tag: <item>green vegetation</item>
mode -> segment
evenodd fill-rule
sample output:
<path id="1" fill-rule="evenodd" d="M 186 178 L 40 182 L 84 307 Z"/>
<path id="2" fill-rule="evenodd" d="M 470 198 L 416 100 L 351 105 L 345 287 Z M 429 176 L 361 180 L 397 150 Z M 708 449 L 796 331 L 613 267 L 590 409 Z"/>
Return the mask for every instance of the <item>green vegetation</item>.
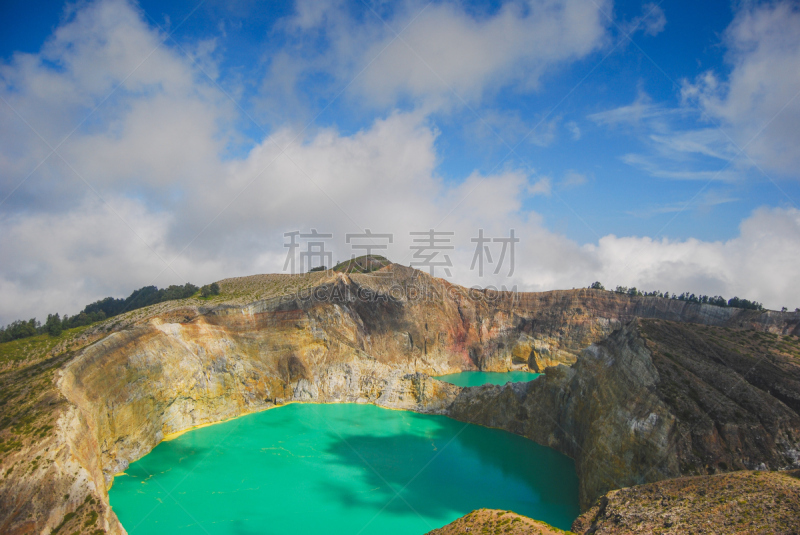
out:
<path id="1" fill-rule="evenodd" d="M 326 272 L 315 272 L 290 275 L 292 274 L 266 274 L 226 279 L 219 282 L 221 294 L 224 298 L 224 302 L 230 304 L 245 304 L 262 299 L 270 299 L 292 294 L 312 288 L 330 275 Z M 219 298 L 211 297 L 207 299 L 219 300 Z"/>
<path id="2" fill-rule="evenodd" d="M 97 529 L 90 531 L 82 531 L 94 527 L 99 517 L 99 513 L 96 509 L 97 505 L 97 501 L 89 494 L 81 505 L 79 505 L 76 510 L 68 513 L 63 517 L 62 521 L 51 533 L 51 535 L 59 532 L 69 523 L 74 520 L 77 521 L 72 523 L 72 527 L 79 527 L 80 529 L 70 534 L 71 535 L 83 533 L 91 533 L 92 535 L 106 533 L 101 529 Z"/>
<path id="3" fill-rule="evenodd" d="M 219 295 L 220 292 L 220 288 L 217 282 L 211 283 L 213 284 L 203 286 L 200 291 L 202 297 L 205 298 L 212 296 Z"/>
<path id="4" fill-rule="evenodd" d="M 734 297 L 728 300 L 721 296 L 696 295 L 693 293 L 685 292 L 679 295 L 674 293 L 657 291 L 647 292 L 643 292 L 635 287 L 616 286 L 614 293 L 624 294 L 632 296 L 657 297 L 703 304 L 708 304 L 721 307 L 728 307 L 755 310 L 759 311 L 764 310 L 762 304 L 755 301 Z M 594 282 L 588 288 L 594 289 L 605 290 L 604 286 L 599 282 Z M 782 311 L 786 311 L 785 306 Z"/>
<path id="5" fill-rule="evenodd" d="M 48 315 L 46 323 L 42 325 L 34 318 L 26 321 L 18 320 L 4 328 L 0 328 L 0 342 L 7 342 L 27 338 L 46 333 L 53 337 L 58 337 L 64 330 L 91 325 L 91 324 L 123 313 L 166 301 L 188 298 L 195 294 L 198 290 L 198 286 L 188 283 L 182 286 L 174 285 L 159 290 L 156 286 L 146 286 L 134 291 L 130 296 L 124 299 L 109 297 L 97 301 L 88 305 L 77 315 L 70 317 L 66 315 L 62 318 L 57 313 Z M 219 295 L 219 286 L 216 282 L 203 288 L 213 288 L 211 295 Z"/>
<path id="6" fill-rule="evenodd" d="M 78 335 L 84 331 L 87 327 L 79 327 L 62 332 L 58 337 L 53 337 L 48 334 L 40 334 L 30 337 L 11 341 L 6 343 L 0 344 L 0 369 L 11 363 L 17 363 L 29 360 L 33 357 L 38 357 L 46 355 L 49 352 L 57 345 L 70 339 Z"/>
<path id="7" fill-rule="evenodd" d="M 75 351 L 95 340 L 95 335 L 83 336 L 88 327 L 84 326 L 62 332 L 55 337 L 45 333 L 0 344 L 0 467 L 0 478 L 27 478 L 40 479 L 55 460 L 48 452 L 53 451 L 53 437 L 55 433 L 57 420 L 68 403 L 56 386 L 55 381 L 58 370 L 75 355 Z M 52 533 L 71 534 L 77 529 L 81 533 L 97 533 L 99 520 L 102 513 L 101 504 L 90 496 L 74 511 L 67 513 Z M 69 502 L 69 494 L 63 494 L 64 503 Z"/>
<path id="8" fill-rule="evenodd" d="M 68 512 L 64 517 L 59 525 L 55 527 L 51 533 L 54 534 L 58 533 L 65 524 L 71 520 L 76 516 L 76 512 Z"/>
<path id="9" fill-rule="evenodd" d="M 53 337 L 57 337 L 62 333 L 63 329 L 63 323 L 59 316 L 58 312 L 55 314 L 49 314 L 47 320 L 45 324 L 45 329 L 48 334 Z"/>
<path id="10" fill-rule="evenodd" d="M 380 269 L 391 264 L 391 262 L 385 257 L 378 255 L 364 255 L 337 264 L 333 269 L 334 271 L 348 273 L 369 273 Z"/>
<path id="11" fill-rule="evenodd" d="M 27 321 L 21 320 L 15 321 L 4 328 L 0 329 L 0 342 L 16 340 L 36 335 L 39 331 L 40 324 L 36 320 L 34 317 Z"/>
<path id="12" fill-rule="evenodd" d="M 57 415 L 55 408 L 65 402 L 54 387 L 53 381 L 56 370 L 71 357 L 71 353 L 66 352 L 57 356 L 41 359 L 37 357 L 47 357 L 41 352 L 43 348 L 33 349 L 23 361 L 23 365 L 0 373 L 0 450 L 0 463 L 8 455 L 25 447 L 40 442 L 52 433 Z M 40 465 L 40 457 L 31 461 L 30 466 L 18 467 L 24 472 L 37 470 Z M 18 344 L 23 341 L 17 341 L 7 345 Z M 5 477 L 10 474 L 11 466 Z M 50 338 L 46 334 L 41 338 Z"/>
<path id="13" fill-rule="evenodd" d="M 94 525 L 95 524 L 97 520 L 99 515 L 96 511 L 91 511 L 88 516 L 88 517 L 84 523 L 83 528 L 87 528 Z"/>
<path id="14" fill-rule="evenodd" d="M 172 285 L 164 289 L 159 289 L 155 286 L 147 286 L 134 291 L 130 296 L 124 299 L 117 299 L 108 297 L 86 306 L 81 313 L 87 315 L 103 313 L 105 318 L 112 317 L 127 311 L 134 310 L 161 302 L 192 297 L 200 288 L 188 282 L 185 286 Z"/>

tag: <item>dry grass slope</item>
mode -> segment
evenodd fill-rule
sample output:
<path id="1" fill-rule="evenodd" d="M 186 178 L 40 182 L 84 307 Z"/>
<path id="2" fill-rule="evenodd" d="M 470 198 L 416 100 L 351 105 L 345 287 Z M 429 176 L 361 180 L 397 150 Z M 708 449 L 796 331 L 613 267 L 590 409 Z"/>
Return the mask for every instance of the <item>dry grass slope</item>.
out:
<path id="1" fill-rule="evenodd" d="M 660 533 L 667 534 L 756 534 L 797 534 L 800 529 L 800 471 L 782 472 L 743 471 L 720 475 L 679 478 L 610 492 L 573 524 L 573 532 L 603 535 Z"/>
<path id="2" fill-rule="evenodd" d="M 427 535 L 459 535 L 467 533 L 479 535 L 558 535 L 571 533 L 556 528 L 546 523 L 507 511 L 488 509 L 478 509 L 441 528 L 432 531 Z"/>

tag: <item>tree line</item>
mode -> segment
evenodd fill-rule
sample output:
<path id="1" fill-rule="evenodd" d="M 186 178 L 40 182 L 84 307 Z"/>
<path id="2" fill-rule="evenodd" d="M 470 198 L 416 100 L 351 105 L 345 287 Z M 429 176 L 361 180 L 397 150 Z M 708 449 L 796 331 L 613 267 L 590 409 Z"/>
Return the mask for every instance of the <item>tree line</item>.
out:
<path id="1" fill-rule="evenodd" d="M 617 286 L 614 291 L 615 293 L 624 294 L 632 296 L 658 297 L 704 304 L 708 304 L 716 306 L 756 310 L 764 310 L 762 304 L 755 301 L 734 297 L 727 300 L 721 296 L 696 295 L 693 293 L 686 292 L 678 294 L 667 292 L 654 291 L 650 292 L 643 292 L 634 287 Z M 599 282 L 595 282 L 588 287 L 591 289 L 596 289 L 605 290 L 605 287 Z"/>
<path id="2" fill-rule="evenodd" d="M 199 291 L 202 297 L 206 297 L 219 294 L 220 290 L 218 283 L 214 283 L 199 288 L 189 282 L 182 286 L 174 285 L 160 289 L 155 286 L 146 286 L 134 291 L 128 298 L 119 298 L 107 297 L 85 306 L 81 312 L 72 316 L 65 315 L 61 318 L 58 313 L 48 315 L 44 324 L 33 318 L 27 320 L 18 320 L 0 329 L 0 343 L 29 337 L 46 333 L 57 337 L 62 331 L 72 328 L 88 325 L 127 312 L 165 301 L 181 299 L 190 297 Z"/>

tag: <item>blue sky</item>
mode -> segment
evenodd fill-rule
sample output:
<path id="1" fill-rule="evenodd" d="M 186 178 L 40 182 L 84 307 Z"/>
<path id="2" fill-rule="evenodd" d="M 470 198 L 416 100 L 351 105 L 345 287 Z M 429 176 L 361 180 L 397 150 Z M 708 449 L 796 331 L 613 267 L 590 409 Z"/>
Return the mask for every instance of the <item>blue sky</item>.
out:
<path id="1" fill-rule="evenodd" d="M 141 285 L 198 282 L 283 269 L 283 232 L 314 228 L 336 235 L 330 245 L 338 260 L 350 254 L 343 235 L 365 228 L 396 234 L 389 256 L 408 264 L 409 232 L 431 228 L 456 232 L 453 281 L 465 284 L 503 284 L 533 290 L 583 286 L 595 280 L 652 289 L 745 295 L 775 307 L 800 305 L 795 261 L 800 251 L 800 152 L 800 12 L 792 2 L 534 0 L 499 2 L 379 2 L 338 0 L 282 2 L 173 2 L 103 0 L 88 2 L 4 2 L 0 10 L 0 136 L 0 249 L 1 324 L 27 314 L 72 313 L 99 296 L 124 294 Z M 504 236 L 513 227 L 521 238 L 517 269 L 510 279 L 480 277 L 466 267 L 473 255 L 470 239 L 480 227 Z"/>

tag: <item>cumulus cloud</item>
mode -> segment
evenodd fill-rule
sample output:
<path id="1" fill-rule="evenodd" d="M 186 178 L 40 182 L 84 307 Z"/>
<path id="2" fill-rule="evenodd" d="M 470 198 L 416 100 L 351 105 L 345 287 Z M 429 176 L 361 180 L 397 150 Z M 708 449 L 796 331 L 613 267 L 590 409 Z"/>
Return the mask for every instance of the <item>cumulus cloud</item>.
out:
<path id="1" fill-rule="evenodd" d="M 119 291 L 119 279 L 144 285 L 152 282 L 158 272 L 153 269 L 163 264 L 157 256 L 169 254 L 163 243 L 164 230 L 168 222 L 165 217 L 149 213 L 135 202 L 118 200 L 108 207 L 97 201 L 87 200 L 67 214 L 44 214 L 4 217 L 0 223 L 0 248 L 3 252 L 2 273 L 0 280 L 0 316 L 3 323 L 22 317 L 37 316 L 41 319 L 47 311 L 76 312 L 80 305 L 74 302 L 76 296 L 97 295 L 98 291 Z M 129 231 L 128 224 L 134 225 L 140 238 Z"/>
<path id="2" fill-rule="evenodd" d="M 121 296 L 144 284 L 205 283 L 224 277 L 281 271 L 285 261 L 284 233 L 295 230 L 333 233 L 329 247 L 337 261 L 351 255 L 344 235 L 368 229 L 396 236 L 387 256 L 406 265 L 412 260 L 410 231 L 453 231 L 452 281 L 467 285 L 517 286 L 522 291 L 580 286 L 599 279 L 606 283 L 729 295 L 737 293 L 775 307 L 800 302 L 793 262 L 800 252 L 800 215 L 794 210 L 760 209 L 744 222 L 739 236 L 726 242 L 676 241 L 609 236 L 584 247 L 553 231 L 527 205 L 533 197 L 550 194 L 554 185 L 577 184 L 586 178 L 575 172 L 555 181 L 512 166 L 488 174 L 475 171 L 459 181 L 449 181 L 438 175 L 437 129 L 425 107 L 387 112 L 354 133 L 331 128 L 308 131 L 284 125 L 242 155 L 225 152 L 236 133 L 230 126 L 236 117 L 232 104 L 192 61 L 201 57 L 204 71 L 214 56 L 214 42 L 190 47 L 189 57 L 162 44 L 164 36 L 146 24 L 137 8 L 119 0 L 86 4 L 60 27 L 39 54 L 18 54 L 0 67 L 0 186 L 4 197 L 18 188 L 2 206 L 0 218 L 0 323 L 56 312 L 73 314 L 91 300 L 110 295 Z M 433 5 L 421 15 L 421 25 L 441 24 L 456 43 L 467 37 L 485 43 L 498 54 L 511 54 L 531 75 L 523 81 L 504 60 L 495 66 L 457 64 L 444 71 L 450 83 L 476 99 L 497 80 L 536 83 L 543 69 L 586 53 L 602 41 L 603 26 L 585 3 L 540 1 L 519 12 L 510 4 L 480 19 L 466 14 L 453 5 Z M 490 237 L 519 236 L 514 277 L 508 279 L 506 269 L 480 277 L 470 268 L 478 228 Z M 390 76 L 384 87 L 375 89 L 378 100 L 402 93 L 435 101 L 443 90 L 398 51 L 404 77 Z M 297 29 L 353 23 L 341 10 L 297 15 Z M 423 33 L 408 32 L 409 43 L 446 62 L 454 52 L 446 41 L 426 42 Z M 525 49 L 509 52 L 490 40 L 507 23 L 508 40 Z M 386 43 L 389 34 L 370 26 L 370 47 Z M 401 27 L 413 11 L 401 5 L 390 20 Z M 567 25 L 585 33 L 580 36 L 560 33 Z M 556 31 L 555 43 L 536 47 Z M 365 78 L 360 89 L 382 82 Z M 332 39 L 347 39 L 334 31 Z"/>
<path id="3" fill-rule="evenodd" d="M 218 159 L 231 135 L 224 126 L 234 118 L 232 105 L 193 65 L 192 60 L 162 44 L 167 37 L 147 26 L 138 10 L 123 0 L 110 0 L 88 4 L 54 32 L 39 54 L 18 53 L 0 67 L 0 95 L 4 100 L 0 114 L 0 138 L 4 145 L 0 168 L 0 194 L 4 200 L 18 185 L 20 190 L 4 203 L 4 208 L 63 210 L 78 202 L 88 189 L 98 191 L 102 195 L 122 189 L 145 197 L 150 204 L 166 204 L 177 189 L 210 178 L 219 167 Z"/>
<path id="4" fill-rule="evenodd" d="M 387 47 L 382 56 L 365 74 L 361 84 L 367 94 L 392 101 L 399 95 L 409 95 L 414 97 L 439 96 L 450 98 L 451 88 L 464 98 L 476 99 L 493 84 L 512 81 L 522 76 L 521 82 L 529 87 L 537 87 L 541 74 L 554 64 L 586 55 L 600 45 L 605 34 L 604 18 L 597 7 L 575 0 L 556 2 L 549 0 L 531 0 L 523 7 L 514 3 L 506 3 L 497 14 L 479 22 L 451 4 L 435 5 L 428 9 L 396 40 L 389 34 L 367 51 L 368 57 Z"/>
<path id="5" fill-rule="evenodd" d="M 640 288 L 690 292 L 755 298 L 769 307 L 798 306 L 800 294 L 796 289 L 800 278 L 794 266 L 800 250 L 800 211 L 793 209 L 771 209 L 763 208 L 756 211 L 740 225 L 740 233 L 736 238 L 722 242 L 706 242 L 694 239 L 678 240 L 607 236 L 600 239 L 598 244 L 586 246 L 586 251 L 596 256 L 602 266 L 600 278 L 614 285 L 634 285 Z"/>
<path id="6" fill-rule="evenodd" d="M 525 199 L 550 190 L 549 179 L 534 180 L 523 171 L 511 170 L 490 177 L 475 173 L 458 185 L 449 185 L 435 175 L 435 132 L 419 117 L 397 113 L 354 135 L 344 135 L 328 129 L 283 154 L 272 144 L 259 145 L 245 160 L 229 164 L 220 192 L 245 192 L 184 252 L 181 248 L 230 201 L 228 197 L 208 191 L 205 197 L 192 198 L 191 204 L 204 203 L 201 210 L 187 210 L 187 214 L 204 214 L 192 222 L 180 240 L 170 238 L 182 228 L 184 215 L 153 212 L 135 200 L 114 200 L 112 208 L 88 201 L 65 217 L 53 215 L 20 216 L 3 222 L 2 247 L 5 259 L 0 287 L 9 298 L 0 313 L 5 320 L 57 310 L 75 313 L 85 296 L 122 295 L 137 285 L 178 283 L 188 280 L 200 283 L 226 276 L 282 271 L 285 257 L 283 232 L 316 230 L 335 235 L 327 244 L 335 262 L 355 252 L 345 243 L 345 235 L 369 228 L 375 233 L 392 233 L 395 238 L 386 255 L 407 265 L 412 261 L 410 232 L 434 230 L 452 232 L 452 281 L 467 285 L 516 287 L 520 290 L 543 290 L 588 284 L 594 280 L 649 289 L 740 295 L 777 307 L 800 302 L 795 260 L 800 252 L 800 211 L 768 208 L 756 212 L 742 224 L 740 235 L 726 242 L 655 240 L 648 238 L 605 236 L 598 243 L 583 246 L 547 229 L 540 217 L 522 209 Z M 512 228 L 519 239 L 514 277 L 507 277 L 508 261 L 497 276 L 488 266 L 483 278 L 470 269 L 478 228 L 490 237 L 508 237 Z"/>
<path id="7" fill-rule="evenodd" d="M 390 9 L 370 8 L 358 18 L 354 17 L 336 1 L 319 2 L 303 0 L 298 2 L 295 16 L 285 23 L 289 32 L 302 30 L 298 46 L 300 51 L 292 56 L 292 76 L 298 77 L 297 66 L 302 64 L 306 75 L 315 72 L 326 72 L 334 76 L 341 85 L 347 84 L 352 94 L 377 106 L 391 106 L 406 98 L 430 110 L 480 101 L 484 94 L 510 84 L 530 89 L 538 87 L 542 74 L 557 66 L 583 57 L 605 44 L 609 22 L 603 13 L 610 3 L 606 0 L 587 2 L 580 0 L 526 0 L 519 2 L 504 2 L 495 13 L 483 16 L 471 15 L 459 2 L 427 3 L 411 0 L 394 5 Z M 270 90 L 286 86 L 279 76 L 286 73 L 281 59 L 266 81 L 265 88 Z M 316 32 L 327 47 L 324 51 L 310 53 L 305 47 L 308 32 Z"/>

